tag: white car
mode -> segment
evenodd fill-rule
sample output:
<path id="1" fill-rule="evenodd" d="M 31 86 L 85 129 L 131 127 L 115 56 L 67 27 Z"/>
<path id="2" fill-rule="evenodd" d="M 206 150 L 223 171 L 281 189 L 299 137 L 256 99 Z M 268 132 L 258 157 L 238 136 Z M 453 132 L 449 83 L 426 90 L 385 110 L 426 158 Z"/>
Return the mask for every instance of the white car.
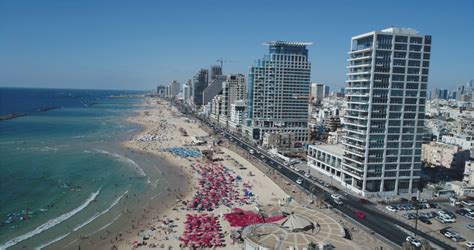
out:
<path id="1" fill-rule="evenodd" d="M 471 212 L 464 215 L 464 216 L 470 219 L 474 219 L 474 212 Z"/>
<path id="2" fill-rule="evenodd" d="M 339 199 L 334 199 L 334 202 L 339 205 L 343 205 L 343 202 Z"/>
<path id="3" fill-rule="evenodd" d="M 295 167 L 294 170 L 298 172 L 300 171 L 298 167 Z"/>
<path id="4" fill-rule="evenodd" d="M 310 178 L 310 174 L 309 173 L 305 173 L 304 175 L 306 178 Z"/>
<path id="5" fill-rule="evenodd" d="M 468 241 L 470 242 L 466 242 L 466 244 L 465 244 L 467 248 L 472 249 L 474 248 L 474 241 Z"/>
<path id="6" fill-rule="evenodd" d="M 296 181 L 296 183 L 301 185 L 302 183 L 302 181 L 299 177 Z"/>
<path id="7" fill-rule="evenodd" d="M 391 212 L 397 212 L 397 209 L 395 207 L 391 206 L 386 206 L 386 209 Z"/>
<path id="8" fill-rule="evenodd" d="M 336 200 L 340 199 L 340 196 L 336 194 L 332 194 L 331 197 L 332 199 Z"/>
<path id="9" fill-rule="evenodd" d="M 406 241 L 413 245 L 417 247 L 420 247 L 421 246 L 421 242 L 414 237 L 410 236 L 409 235 L 406 239 Z"/>

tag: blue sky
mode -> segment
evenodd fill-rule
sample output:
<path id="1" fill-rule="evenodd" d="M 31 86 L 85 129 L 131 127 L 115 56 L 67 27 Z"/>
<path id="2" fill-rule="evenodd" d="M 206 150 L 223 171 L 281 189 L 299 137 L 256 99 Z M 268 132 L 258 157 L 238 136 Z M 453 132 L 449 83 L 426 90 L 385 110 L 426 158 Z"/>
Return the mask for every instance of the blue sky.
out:
<path id="1" fill-rule="evenodd" d="M 439 87 L 452 88 L 474 78 L 474 0 L 446 1 L 410 0 L 382 1 L 212 1 L 207 0 L 197 1 L 119 1 L 82 0 L 78 1 L 22 1 L 0 0 L 0 86 L 29 87 L 49 87 L 123 89 L 151 89 L 160 84 L 166 84 L 172 80 L 183 82 L 192 77 L 199 69 L 208 67 L 221 57 L 234 61 L 224 65 L 224 73 L 248 73 L 248 66 L 266 53 L 267 49 L 261 42 L 273 40 L 308 41 L 315 42 L 310 48 L 310 60 L 312 64 L 312 81 L 328 83 L 333 89 L 343 87 L 346 77 L 347 53 L 349 49 L 351 36 L 392 26 L 415 28 L 423 34 L 433 35 L 433 41 L 429 88 Z"/>

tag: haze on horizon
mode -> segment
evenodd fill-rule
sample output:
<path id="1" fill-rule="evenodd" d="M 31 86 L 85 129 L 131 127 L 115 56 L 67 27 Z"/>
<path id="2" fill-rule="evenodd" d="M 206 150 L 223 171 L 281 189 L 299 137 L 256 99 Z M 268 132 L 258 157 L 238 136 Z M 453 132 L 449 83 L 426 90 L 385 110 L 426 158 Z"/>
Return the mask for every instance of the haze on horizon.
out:
<path id="1" fill-rule="evenodd" d="M 182 83 L 189 79 L 201 68 L 207 68 L 221 58 L 232 61 L 224 64 L 224 73 L 240 73 L 247 75 L 249 66 L 268 51 L 261 43 L 271 40 L 308 41 L 315 43 L 308 48 L 312 65 L 312 81 L 327 83 L 334 91 L 345 86 L 347 59 L 351 36 L 392 26 L 414 28 L 422 34 L 433 35 L 433 46 L 428 88 L 452 88 L 474 78 L 473 72 L 474 38 L 474 0 L 450 1 L 386 1 L 382 2 L 341 0 L 332 2 L 294 1 L 283 4 L 273 1 L 156 1 L 50 1 L 14 1 L 0 0 L 0 30 L 3 38 L 0 44 L 0 87 L 90 88 L 95 89 L 131 89 L 148 90 L 175 80 Z"/>

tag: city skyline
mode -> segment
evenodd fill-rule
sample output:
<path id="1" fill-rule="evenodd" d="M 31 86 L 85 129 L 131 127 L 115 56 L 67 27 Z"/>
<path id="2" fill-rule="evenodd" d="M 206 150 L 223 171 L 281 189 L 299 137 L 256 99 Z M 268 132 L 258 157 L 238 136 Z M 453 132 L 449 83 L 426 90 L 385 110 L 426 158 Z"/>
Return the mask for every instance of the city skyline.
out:
<path id="1" fill-rule="evenodd" d="M 48 1 L 39 3 L 31 2 L 3 2 L 0 12 L 4 24 L 2 28 L 6 38 L 0 46 L 3 55 L 0 64 L 4 71 L 0 76 L 0 86 L 21 87 L 130 89 L 148 90 L 175 80 L 182 84 L 189 80 L 200 69 L 220 64 L 217 60 L 221 57 L 230 62 L 224 62 L 224 74 L 248 74 L 254 59 L 263 56 L 261 43 L 270 40 L 306 41 L 315 42 L 309 49 L 309 60 L 312 65 L 311 82 L 325 83 L 335 90 L 345 86 L 347 61 L 348 38 L 369 30 L 380 30 L 391 26 L 412 28 L 434 36 L 433 43 L 436 48 L 433 52 L 428 89 L 453 87 L 471 80 L 473 64 L 469 57 L 474 51 L 471 45 L 474 38 L 474 24 L 469 12 L 474 6 L 472 1 L 460 1 L 453 5 L 422 1 L 414 3 L 408 2 L 413 8 L 405 8 L 403 2 L 392 6 L 388 2 L 377 6 L 342 1 L 337 4 L 302 2 L 282 7 L 272 5 L 272 12 L 262 12 L 270 2 L 264 1 L 256 3 L 249 9 L 249 2 L 243 2 L 238 5 L 217 2 L 187 3 L 188 8 L 181 8 L 179 3 L 148 3 L 133 4 L 126 2 L 88 2 L 68 3 Z M 378 15 L 356 18 L 361 9 L 378 13 L 386 9 L 389 5 L 391 9 L 382 18 Z M 272 18 L 274 22 L 259 30 L 255 22 Z M 452 50 L 453 40 L 456 36 L 456 46 L 461 50 Z M 400 19 L 400 11 L 405 11 L 404 19 Z M 299 18 L 288 18 L 296 14 Z M 205 7 L 211 4 L 213 8 Z"/>

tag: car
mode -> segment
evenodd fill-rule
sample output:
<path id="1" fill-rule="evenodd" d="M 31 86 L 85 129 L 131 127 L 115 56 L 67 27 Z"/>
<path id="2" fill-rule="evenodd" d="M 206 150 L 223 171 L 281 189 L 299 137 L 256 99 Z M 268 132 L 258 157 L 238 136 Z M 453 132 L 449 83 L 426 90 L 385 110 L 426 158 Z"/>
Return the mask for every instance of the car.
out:
<path id="1" fill-rule="evenodd" d="M 309 173 L 305 173 L 304 175 L 306 178 L 310 178 L 310 174 Z"/>
<path id="2" fill-rule="evenodd" d="M 470 219 L 473 219 L 474 221 L 474 212 L 469 212 L 471 213 L 468 213 L 464 216 Z"/>
<path id="3" fill-rule="evenodd" d="M 331 198 L 335 200 L 341 199 L 340 198 L 340 196 L 336 194 L 331 194 Z"/>
<path id="4" fill-rule="evenodd" d="M 461 204 L 465 206 L 474 206 L 474 200 L 465 200 L 461 201 Z"/>
<path id="5" fill-rule="evenodd" d="M 364 198 L 360 198 L 359 201 L 360 203 L 365 204 L 369 204 L 370 202 L 370 201 Z"/>
<path id="6" fill-rule="evenodd" d="M 406 239 L 406 241 L 413 245 L 417 247 L 420 247 L 421 246 L 421 242 L 414 237 L 410 236 L 409 235 Z"/>
<path id="7" fill-rule="evenodd" d="M 460 210 L 456 210 L 455 212 L 460 215 L 464 216 L 469 213 L 469 211 L 465 209 L 458 209 Z"/>
<path id="8" fill-rule="evenodd" d="M 397 212 L 397 209 L 395 207 L 391 206 L 386 206 L 386 209 L 391 212 Z"/>
<path id="9" fill-rule="evenodd" d="M 474 241 L 468 241 L 470 242 L 466 242 L 465 246 L 470 249 L 474 249 Z"/>
<path id="10" fill-rule="evenodd" d="M 298 178 L 296 181 L 296 183 L 301 185 L 303 181 L 301 180 L 303 179 Z"/>
<path id="11" fill-rule="evenodd" d="M 362 220 L 363 219 L 365 218 L 365 214 L 363 212 L 359 211 L 355 211 L 355 216 Z"/>
<path id="12" fill-rule="evenodd" d="M 451 231 L 448 230 L 448 231 L 444 233 L 444 236 L 448 238 L 451 238 L 459 236 L 459 234 L 457 232 Z"/>
<path id="13" fill-rule="evenodd" d="M 402 215 L 403 217 L 409 220 L 411 220 L 416 219 L 416 215 L 412 213 L 408 212 L 410 213 L 406 213 Z"/>
<path id="14" fill-rule="evenodd" d="M 461 242 L 466 240 L 461 236 L 457 235 L 455 236 L 454 236 L 450 239 L 453 240 L 455 242 Z"/>
<path id="15" fill-rule="evenodd" d="M 343 205 L 343 202 L 339 199 L 335 199 L 334 202 L 335 203 L 339 205 Z"/>
<path id="16" fill-rule="evenodd" d="M 432 223 L 428 218 L 424 217 L 420 217 L 419 220 L 424 223 L 427 224 L 432 224 Z"/>
<path id="17" fill-rule="evenodd" d="M 295 167 L 294 170 L 298 172 L 301 170 L 297 167 Z"/>
<path id="18" fill-rule="evenodd" d="M 474 224 L 468 224 L 466 227 L 471 230 L 474 230 Z"/>

